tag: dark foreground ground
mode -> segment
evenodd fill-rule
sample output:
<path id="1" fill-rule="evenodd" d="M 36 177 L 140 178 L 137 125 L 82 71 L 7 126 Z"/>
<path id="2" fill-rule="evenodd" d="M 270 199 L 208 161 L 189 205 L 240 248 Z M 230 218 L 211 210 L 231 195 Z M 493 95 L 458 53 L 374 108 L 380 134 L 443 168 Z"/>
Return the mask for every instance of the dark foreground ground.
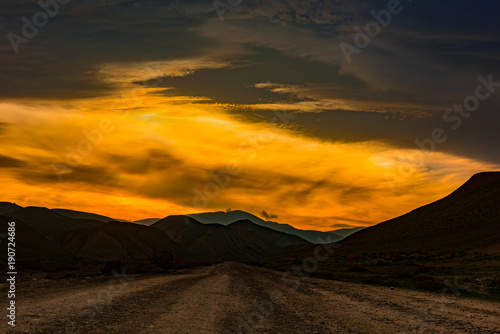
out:
<path id="1" fill-rule="evenodd" d="M 43 279 L 18 283 L 16 329 L 6 325 L 5 315 L 0 328 L 0 332 L 19 333 L 385 333 L 500 333 L 500 303 L 473 299 L 458 298 L 432 293 L 404 290 L 311 278 L 291 279 L 278 272 L 237 263 L 224 263 L 216 265 L 183 270 L 173 274 L 150 276 L 116 276 L 60 279 Z M 1 294 L 6 296 L 6 283 L 1 283 Z M 7 305 L 3 297 L 1 306 L 4 311 Z"/>

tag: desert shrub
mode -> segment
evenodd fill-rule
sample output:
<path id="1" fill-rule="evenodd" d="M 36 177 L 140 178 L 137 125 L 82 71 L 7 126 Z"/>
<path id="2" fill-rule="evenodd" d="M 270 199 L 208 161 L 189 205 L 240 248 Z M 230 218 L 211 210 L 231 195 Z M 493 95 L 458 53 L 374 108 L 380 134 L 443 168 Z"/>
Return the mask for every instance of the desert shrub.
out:
<path id="1" fill-rule="evenodd" d="M 358 266 L 350 266 L 347 268 L 347 272 L 365 272 L 369 271 L 368 269 L 360 265 L 356 265 Z"/>
<path id="2" fill-rule="evenodd" d="M 431 276 L 427 275 L 418 275 L 414 277 L 414 278 L 415 283 L 417 281 L 422 281 L 431 280 L 435 279 Z"/>
<path id="3" fill-rule="evenodd" d="M 405 268 L 402 268 L 398 270 L 394 272 L 393 272 L 391 276 L 393 277 L 402 278 L 412 277 L 414 276 L 412 272 Z"/>
<path id="4" fill-rule="evenodd" d="M 490 280 L 487 285 L 488 291 L 488 293 L 493 294 L 500 294 L 500 278 L 497 278 Z"/>
<path id="5" fill-rule="evenodd" d="M 414 275 L 425 274 L 429 273 L 431 270 L 431 268 L 426 266 L 420 266 L 414 271 Z"/>
<path id="6" fill-rule="evenodd" d="M 440 291 L 442 289 L 442 285 L 437 282 L 434 280 L 427 280 L 425 281 L 419 281 L 415 282 L 415 285 L 416 289 L 420 290 L 424 290 L 436 292 Z"/>
<path id="7" fill-rule="evenodd" d="M 415 288 L 419 290 L 424 290 L 437 292 L 443 289 L 443 285 L 436 281 L 435 280 L 432 276 L 424 275 L 419 275 L 414 277 Z"/>
<path id="8" fill-rule="evenodd" d="M 151 257 L 150 259 L 152 263 L 162 269 L 170 269 L 174 267 L 175 263 L 175 259 L 173 254 L 167 251 L 157 252 L 156 250 Z"/>
<path id="9" fill-rule="evenodd" d="M 113 261 L 108 261 L 104 263 L 104 264 L 101 268 L 101 273 L 105 275 L 118 274 L 124 273 L 125 269 L 125 265 L 119 260 L 111 260 Z"/>
<path id="10" fill-rule="evenodd" d="M 366 271 L 366 269 L 361 266 L 360 262 L 363 257 L 363 254 L 359 253 L 355 253 L 357 254 L 352 254 L 347 257 L 347 259 L 349 262 L 349 266 L 348 271 L 352 272 L 353 271 Z"/>
<path id="11" fill-rule="evenodd" d="M 368 275 L 370 276 L 366 276 L 361 279 L 361 282 L 365 284 L 381 284 L 389 279 L 387 275 Z"/>
<path id="12" fill-rule="evenodd" d="M 381 282 L 380 285 L 385 286 L 393 287 L 397 287 L 401 286 L 401 283 L 398 281 L 394 279 L 388 278 Z"/>
<path id="13" fill-rule="evenodd" d="M 392 259 L 395 261 L 400 261 L 404 259 L 404 255 L 403 254 L 395 253 L 397 254 L 392 254 Z"/>
<path id="14" fill-rule="evenodd" d="M 145 273 L 149 271 L 149 270 L 148 266 L 144 263 L 140 262 L 140 263 L 131 264 L 126 267 L 126 272 L 130 274 L 131 273 Z"/>

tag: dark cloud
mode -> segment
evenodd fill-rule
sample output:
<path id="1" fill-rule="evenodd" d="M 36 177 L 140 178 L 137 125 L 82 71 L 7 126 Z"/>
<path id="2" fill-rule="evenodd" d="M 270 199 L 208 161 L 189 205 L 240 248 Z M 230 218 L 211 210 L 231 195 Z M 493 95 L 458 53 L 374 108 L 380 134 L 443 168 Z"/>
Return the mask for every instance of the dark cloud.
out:
<path id="1" fill-rule="evenodd" d="M 16 170 L 17 178 L 28 184 L 40 185 L 47 184 L 59 185 L 63 187 L 71 184 L 76 186 L 80 189 L 85 188 L 112 188 L 117 185 L 118 177 L 113 168 L 104 166 L 88 165 L 83 164 L 75 167 L 70 167 L 65 164 L 46 161 L 41 160 L 37 162 L 32 161 L 23 168 Z"/>
<path id="2" fill-rule="evenodd" d="M 266 211 L 263 210 L 260 212 L 260 216 L 265 219 L 267 220 L 274 219 L 278 219 L 278 216 L 274 214 L 268 213 Z"/>
<path id="3" fill-rule="evenodd" d="M 186 168 L 185 163 L 180 159 L 175 157 L 166 151 L 153 149 L 131 156 L 115 154 L 109 154 L 109 160 L 121 171 L 130 174 L 141 174 L 145 175 L 151 172 L 174 170 L 180 168 Z"/>
<path id="4" fill-rule="evenodd" d="M 0 155 L 0 168 L 8 168 L 23 167 L 25 164 L 25 162 L 21 160 L 14 158 L 2 155 Z"/>
<path id="5" fill-rule="evenodd" d="M 185 77 L 163 77 L 158 87 L 172 87 L 173 89 L 166 91 L 165 95 L 173 95 L 206 97 L 210 98 L 211 102 L 224 103 L 251 104 L 278 102 L 297 102 L 305 99 L 297 96 L 292 92 L 288 93 L 280 93 L 258 88 L 254 85 L 262 83 L 275 83 L 295 85 L 302 85 L 306 82 L 321 83 L 328 83 L 336 77 L 339 67 L 310 60 L 291 57 L 271 48 L 247 46 L 248 54 L 234 59 L 232 68 L 212 69 L 203 69 Z M 144 83 L 145 87 L 156 82 L 156 78 Z"/>
<path id="6" fill-rule="evenodd" d="M 401 1 L 406 8 L 358 55 L 354 55 L 352 64 L 346 64 L 339 47 L 340 41 L 353 42 L 354 26 L 362 27 L 373 18 L 369 12 L 385 9 L 388 1 L 304 1 L 296 0 L 260 1 L 245 1 L 232 12 L 226 13 L 224 22 L 219 22 L 211 1 L 109 0 L 72 1 L 61 8 L 58 14 L 15 54 L 6 36 L 10 32 L 21 33 L 23 15 L 29 18 L 41 9 L 35 0 L 2 2 L 0 26 L 5 33 L 0 41 L 1 64 L 0 73 L 0 98 L 66 98 L 99 96 L 114 92 L 117 88 L 113 83 L 104 82 L 98 71 L 103 64 L 165 61 L 201 57 L 213 58 L 228 63 L 224 68 L 201 68 L 184 77 L 164 77 L 160 86 L 170 88 L 162 94 L 208 97 L 209 102 L 243 104 L 317 102 L 319 114 L 299 114 L 294 121 L 305 134 L 322 140 L 356 142 L 375 140 L 406 148 L 415 148 L 415 139 L 426 139 L 436 127 L 444 127 L 441 113 L 474 92 L 478 76 L 492 74 L 500 81 L 500 52 L 498 14 L 500 2 L 491 0 L 474 3 L 467 1 Z M 496 148 L 500 142 L 500 135 L 494 127 L 499 121 L 498 110 L 500 103 L 498 96 L 482 103 L 480 110 L 458 130 L 449 132 L 449 140 L 436 148 L 441 151 L 497 163 L 499 159 Z M 150 170 L 179 163 L 166 157 L 145 156 L 153 163 L 149 165 L 122 157 L 124 172 L 137 173 L 143 168 Z M 320 106 L 325 101 L 339 99 L 373 105 L 372 110 L 355 109 L 329 110 Z M 234 108 L 229 111 L 236 117 L 254 122 L 268 119 L 269 112 Z M 262 83 L 277 84 L 291 89 L 281 91 L 255 86 Z"/>
<path id="7" fill-rule="evenodd" d="M 38 34 L 27 43 L 19 46 L 20 53 L 15 54 L 5 34 L 0 44 L 0 51 L 2 55 L 2 66 L 0 76 L 7 79 L 0 81 L 0 94 L 4 97 L 66 98 L 99 96 L 111 92 L 115 87 L 100 80 L 98 76 L 99 65 L 112 62 L 138 62 L 175 59 L 190 56 L 202 55 L 204 47 L 211 45 L 207 40 L 189 30 L 200 23 L 176 7 L 171 5 L 175 2 L 146 1 L 137 7 L 132 3 L 115 1 L 104 6 L 73 2 L 61 8 L 59 14 L 50 20 L 47 26 L 40 28 Z M 35 4 L 20 4 L 10 6 L 0 5 L 3 17 L 2 25 L 4 31 L 21 34 L 22 16 L 29 17 L 41 9 Z"/>
<path id="8" fill-rule="evenodd" d="M 453 107 L 455 103 L 462 104 L 467 95 L 449 104 L 443 104 L 441 108 L 424 117 L 403 117 L 399 114 L 383 113 L 354 110 L 326 110 L 320 113 L 300 113 L 294 114 L 293 122 L 296 130 L 307 136 L 333 142 L 363 142 L 375 140 L 400 148 L 421 150 L 414 140 L 423 140 L 431 138 L 433 129 L 440 128 L 446 132 L 447 139 L 444 143 L 436 145 L 436 150 L 461 156 L 466 156 L 495 164 L 500 163 L 500 157 L 497 153 L 496 145 L 491 143 L 500 143 L 500 133 L 494 129 L 498 121 L 498 115 L 497 111 L 500 104 L 500 90 L 488 100 L 481 103 L 480 108 L 468 118 L 463 120 L 460 127 L 456 131 L 451 127 L 452 123 L 443 121 L 443 115 L 445 111 Z M 263 110 L 255 111 L 236 108 L 229 109 L 231 113 L 240 119 L 249 122 L 268 122 L 275 114 L 273 110 Z M 474 91 L 477 81 L 471 86 Z"/>

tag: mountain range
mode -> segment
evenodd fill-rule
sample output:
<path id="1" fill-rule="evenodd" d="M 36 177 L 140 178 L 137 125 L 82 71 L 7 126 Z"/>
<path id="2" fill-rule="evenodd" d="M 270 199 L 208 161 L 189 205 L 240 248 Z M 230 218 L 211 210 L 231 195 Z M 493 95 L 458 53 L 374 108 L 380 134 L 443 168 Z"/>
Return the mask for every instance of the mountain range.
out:
<path id="1" fill-rule="evenodd" d="M 313 230 L 306 230 L 298 229 L 290 225 L 270 221 L 266 221 L 250 213 L 239 210 L 234 210 L 226 212 L 222 211 L 191 214 L 185 215 L 191 217 L 204 224 L 216 224 L 229 225 L 240 220 L 248 220 L 258 225 L 272 229 L 276 231 L 284 232 L 290 234 L 295 235 L 315 244 L 321 244 L 338 241 L 366 227 L 347 228 L 324 232 Z M 149 218 L 147 219 L 139 220 L 133 222 L 135 223 L 149 226 L 161 220 L 161 218 Z"/>
<path id="2" fill-rule="evenodd" d="M 95 261 L 112 261 L 135 262 L 148 261 L 160 257 L 190 261 L 253 261 L 279 254 L 286 258 L 292 258 L 297 250 L 313 249 L 318 241 L 325 242 L 330 235 L 329 242 L 340 241 L 339 251 L 343 253 L 417 251 L 422 249 L 451 252 L 460 250 L 483 251 L 500 253 L 500 172 L 489 172 L 475 175 L 462 186 L 448 196 L 398 217 L 368 228 L 359 228 L 326 232 L 299 230 L 289 225 L 266 221 L 244 211 L 216 212 L 167 217 L 162 219 L 151 219 L 135 223 L 119 221 L 100 215 L 70 210 L 35 207 L 24 208 L 12 203 L 0 202 L 0 236 L 5 236 L 8 221 L 16 221 L 20 261 L 51 259 L 58 261 L 69 261 L 74 257 Z"/>
<path id="3" fill-rule="evenodd" d="M 345 237 L 335 233 L 337 231 L 328 232 L 324 232 L 312 230 L 304 230 L 298 229 L 290 225 L 270 221 L 266 221 L 250 213 L 239 210 L 235 210 L 227 212 L 212 212 L 193 214 L 187 215 L 205 224 L 211 224 L 215 223 L 224 225 L 228 225 L 240 220 L 247 220 L 252 222 L 257 225 L 263 226 L 277 231 L 295 235 L 314 244 L 324 244 L 339 241 Z"/>
<path id="4" fill-rule="evenodd" d="M 150 226 L 164 231 L 176 242 L 182 247 L 201 258 L 212 261 L 231 260 L 254 260 L 289 246 L 298 245 L 309 244 L 309 242 L 297 236 L 273 230 L 269 228 L 257 225 L 248 220 L 241 220 L 228 225 L 216 224 L 204 224 L 189 216 L 170 216 Z"/>
<path id="5" fill-rule="evenodd" d="M 8 221 L 18 222 L 21 233 L 32 241 L 21 244 L 26 251 L 21 260 L 32 261 L 54 258 L 54 260 L 69 261 L 74 256 L 94 261 L 112 261 L 133 262 L 148 261 L 159 254 L 187 261 L 203 261 L 254 260 L 290 246 L 310 244 L 309 242 L 295 235 L 277 231 L 267 227 L 254 224 L 249 220 L 241 220 L 228 225 L 216 224 L 204 224 L 188 216 L 171 216 L 161 219 L 150 226 L 122 221 L 117 221 L 105 216 L 79 211 L 60 209 L 49 209 L 41 207 L 29 207 L 23 208 L 12 203 L 2 202 L 0 206 L 3 227 L 6 231 Z M 61 253 L 65 256 L 54 256 Z"/>

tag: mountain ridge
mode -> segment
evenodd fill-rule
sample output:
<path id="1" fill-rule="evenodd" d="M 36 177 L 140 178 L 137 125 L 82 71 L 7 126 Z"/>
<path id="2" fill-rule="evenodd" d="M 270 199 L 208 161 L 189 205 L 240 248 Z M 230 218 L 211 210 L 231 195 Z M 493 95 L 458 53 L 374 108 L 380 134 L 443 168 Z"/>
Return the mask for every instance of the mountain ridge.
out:
<path id="1" fill-rule="evenodd" d="M 348 237 L 341 242 L 342 248 L 379 249 L 394 247 L 405 248 L 418 248 L 418 245 L 437 248 L 439 244 L 448 247 L 459 246 L 463 248 L 484 247 L 497 241 L 500 246 L 500 172 L 477 173 L 455 191 L 441 199 L 413 210 L 405 214 L 360 231 Z"/>
<path id="2" fill-rule="evenodd" d="M 298 229 L 288 224 L 284 224 L 270 221 L 266 221 L 250 213 L 240 210 L 234 210 L 227 212 L 222 211 L 191 214 L 186 215 L 201 221 L 201 223 L 210 224 L 216 223 L 224 225 L 228 225 L 236 221 L 248 219 L 255 224 L 272 229 L 276 231 L 282 232 L 295 235 L 312 243 L 318 244 L 338 241 L 344 238 L 343 237 L 332 232 L 324 232 L 312 230 L 304 230 Z"/>
<path id="3" fill-rule="evenodd" d="M 181 216 L 169 216 L 150 226 L 163 230 L 176 242 L 187 250 L 204 259 L 213 261 L 232 260 L 254 260 L 274 252 L 284 247 L 296 244 L 309 244 L 309 242 L 296 236 L 273 230 L 269 228 L 257 225 L 248 220 L 240 221 L 228 225 L 216 224 L 204 224 L 189 216 Z"/>
<path id="4" fill-rule="evenodd" d="M 108 261 L 117 260 L 125 262 L 131 262 L 144 260 L 148 260 L 157 253 L 165 252 L 186 259 L 192 258 L 192 256 L 172 240 L 160 229 L 124 222 L 114 221 L 99 226 L 72 230 L 67 232 L 55 239 L 55 240 L 62 248 L 75 255 L 92 260 L 101 261 Z"/>
<path id="5" fill-rule="evenodd" d="M 52 239 L 60 235 L 65 232 L 78 228 L 91 227 L 100 225 L 105 223 L 99 221 L 87 219 L 75 219 L 66 217 L 50 209 L 43 207 L 28 206 L 19 210 L 5 214 L 5 216 L 19 219 L 41 233 L 47 238 Z"/>

